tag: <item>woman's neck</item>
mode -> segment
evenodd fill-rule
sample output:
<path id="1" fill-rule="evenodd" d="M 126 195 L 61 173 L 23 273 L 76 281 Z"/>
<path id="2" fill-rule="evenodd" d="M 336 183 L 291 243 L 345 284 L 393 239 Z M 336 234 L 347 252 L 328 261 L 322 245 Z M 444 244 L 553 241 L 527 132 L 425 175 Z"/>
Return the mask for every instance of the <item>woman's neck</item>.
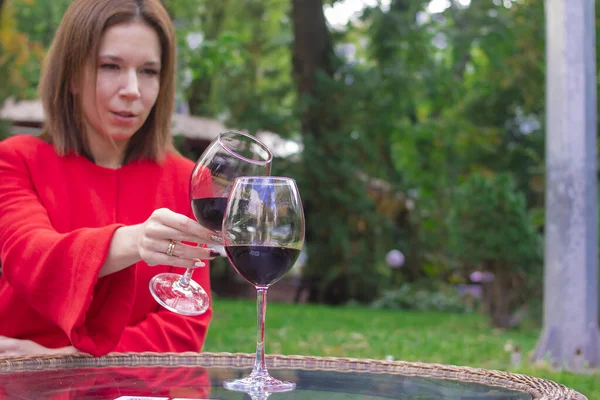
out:
<path id="1" fill-rule="evenodd" d="M 118 141 L 112 142 L 94 135 L 90 135 L 88 138 L 89 147 L 91 155 L 95 163 L 100 166 L 111 169 L 117 169 L 121 167 L 123 163 L 125 151 L 127 147 L 127 141 Z"/>

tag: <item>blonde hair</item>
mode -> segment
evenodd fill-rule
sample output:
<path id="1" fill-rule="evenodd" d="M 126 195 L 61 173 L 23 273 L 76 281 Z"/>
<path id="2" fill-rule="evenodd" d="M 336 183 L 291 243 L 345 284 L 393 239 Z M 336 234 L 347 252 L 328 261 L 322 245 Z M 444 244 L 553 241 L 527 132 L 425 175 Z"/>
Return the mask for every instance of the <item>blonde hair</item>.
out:
<path id="1" fill-rule="evenodd" d="M 75 0 L 68 8 L 57 31 L 46 59 L 40 83 L 39 90 L 45 113 L 45 121 L 41 137 L 53 144 L 58 154 L 63 155 L 70 153 L 91 155 L 84 127 L 81 100 L 80 96 L 73 93 L 73 85 L 78 86 L 82 81 L 85 66 L 90 60 L 96 74 L 96 61 L 102 36 L 107 29 L 115 25 L 133 22 L 143 22 L 156 31 L 161 45 L 161 65 L 159 93 L 155 104 L 143 126 L 130 139 L 123 163 L 138 159 L 160 160 L 167 151 L 174 151 L 171 133 L 171 117 L 174 109 L 175 87 L 175 67 L 176 51 L 173 25 L 169 15 L 159 0 Z M 81 90 L 95 90 L 95 88 L 84 88 Z"/>

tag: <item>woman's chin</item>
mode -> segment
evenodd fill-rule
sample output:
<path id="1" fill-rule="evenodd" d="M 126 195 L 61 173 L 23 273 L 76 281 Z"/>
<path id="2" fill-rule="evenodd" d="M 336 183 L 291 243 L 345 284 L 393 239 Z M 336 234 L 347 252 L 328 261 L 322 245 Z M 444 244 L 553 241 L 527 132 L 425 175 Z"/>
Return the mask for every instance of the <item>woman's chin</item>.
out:
<path id="1" fill-rule="evenodd" d="M 130 133 L 132 134 L 114 134 L 110 135 L 111 140 L 118 143 L 126 142 L 130 140 L 134 135 L 134 133 Z"/>

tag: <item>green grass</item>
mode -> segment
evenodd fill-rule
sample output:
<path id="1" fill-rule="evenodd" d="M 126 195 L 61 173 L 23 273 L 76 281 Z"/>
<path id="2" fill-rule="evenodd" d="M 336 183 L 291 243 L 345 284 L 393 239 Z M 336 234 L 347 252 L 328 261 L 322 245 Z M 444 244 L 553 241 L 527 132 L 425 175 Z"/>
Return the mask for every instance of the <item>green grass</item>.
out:
<path id="1" fill-rule="evenodd" d="M 525 361 L 538 340 L 539 331 L 533 328 L 505 331 L 489 328 L 485 316 L 438 313 L 424 313 L 373 309 L 356 307 L 331 307 L 316 305 L 304 305 L 269 303 L 267 309 L 266 334 L 266 353 L 383 359 L 387 356 L 392 356 L 397 360 L 457 365 L 509 371 L 551 380 L 565 385 L 579 391 L 590 399 L 600 399 L 600 374 L 578 375 L 566 372 L 557 372 L 544 367 L 528 365 L 526 361 L 519 367 L 511 366 L 509 353 L 504 350 L 507 341 L 519 346 Z M 254 302 L 245 300 L 232 300 L 219 298 L 214 300 L 214 315 L 204 349 L 211 352 L 234 352 L 253 353 L 255 349 L 256 329 L 256 307 Z"/>

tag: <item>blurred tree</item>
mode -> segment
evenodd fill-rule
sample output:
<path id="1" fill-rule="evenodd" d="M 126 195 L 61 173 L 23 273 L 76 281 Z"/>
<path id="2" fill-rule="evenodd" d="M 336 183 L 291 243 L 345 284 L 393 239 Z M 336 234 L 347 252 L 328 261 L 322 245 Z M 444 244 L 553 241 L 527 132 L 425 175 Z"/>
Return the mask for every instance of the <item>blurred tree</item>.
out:
<path id="1" fill-rule="evenodd" d="M 398 173 L 396 183 L 415 198 L 415 210 L 399 233 L 401 242 L 419 254 L 408 258 L 406 267 L 398 273 L 408 280 L 415 280 L 424 276 L 453 279 L 453 261 L 448 250 L 450 235 L 445 220 L 451 206 L 454 189 L 472 170 L 487 173 L 511 171 L 533 211 L 543 206 L 543 84 L 544 80 L 543 53 L 544 28 L 542 2 L 521 1 L 508 8 L 498 2 L 471 2 L 470 6 L 463 6 L 457 1 L 450 2 L 451 6 L 439 14 L 427 10 L 428 2 L 394 0 L 387 13 L 377 8 L 365 13 L 363 20 L 368 28 L 367 61 L 363 67 L 378 85 L 373 86 L 371 115 L 378 115 L 367 129 L 374 138 L 383 131 L 388 136 L 394 167 Z M 383 133 L 381 141 L 385 149 L 386 140 Z M 540 228 L 543 221 L 538 217 Z"/>
<path id="2" fill-rule="evenodd" d="M 493 325 L 502 328 L 514 327 L 520 323 L 519 317 L 515 312 L 531 298 L 533 293 L 540 294 L 539 278 L 542 268 L 542 243 L 528 214 L 525 196 L 517 190 L 516 184 L 510 175 L 505 173 L 489 175 L 474 172 L 458 189 L 453 199 L 453 203 L 449 218 L 450 234 L 450 248 L 456 259 L 460 261 L 461 268 L 468 274 L 476 271 L 493 274 L 493 282 L 484 285 L 484 302 Z"/>
<path id="3" fill-rule="evenodd" d="M 10 96 L 18 98 L 36 98 L 41 65 L 47 49 L 55 31 L 70 0 L 42 1 L 30 0 L 7 0 L 2 8 L 0 28 L 0 69 L 7 78 L 4 85 L 0 86 L 0 99 Z"/>
<path id="4" fill-rule="evenodd" d="M 337 67 L 333 47 L 324 16 L 322 0 L 310 0 L 306 1 L 292 0 L 292 15 L 294 30 L 294 43 L 292 53 L 293 74 L 298 95 L 304 103 L 301 118 L 301 129 L 304 134 L 318 137 L 325 131 L 338 129 L 340 122 L 339 117 L 327 112 L 327 108 L 323 109 L 323 103 L 316 105 L 321 100 L 317 96 L 319 73 L 325 77 L 332 78 Z"/>
<path id="5" fill-rule="evenodd" d="M 195 68 L 193 63 L 189 66 L 193 71 L 190 85 L 187 91 L 187 96 L 191 114 L 198 115 L 213 116 L 213 111 L 211 106 L 212 82 L 212 74 L 206 73 L 202 73 L 202 68 Z M 204 43 L 203 52 L 206 53 L 208 49 L 213 50 L 212 46 L 219 45 L 217 41 L 222 30 L 222 26 L 225 18 L 225 13 L 228 3 L 225 1 L 217 1 L 213 2 L 208 2 L 204 12 L 202 14 L 201 26 L 203 27 L 202 32 L 202 39 Z M 192 58 L 195 62 L 204 55 L 200 53 L 199 57 Z M 212 61 L 216 58 L 212 57 Z"/>
<path id="6" fill-rule="evenodd" d="M 191 114 L 205 116 L 214 116 L 213 104 L 211 100 L 213 81 L 218 69 L 227 64 L 227 58 L 234 48 L 239 47 L 237 42 L 233 46 L 225 41 L 219 41 L 225 19 L 230 6 L 229 1 L 214 1 L 210 0 L 196 1 L 183 0 L 185 1 L 166 1 L 165 5 L 173 17 L 177 30 L 177 35 L 180 53 L 180 63 L 184 68 L 180 69 L 180 81 L 186 85 L 184 96 L 188 101 Z"/>
<path id="7" fill-rule="evenodd" d="M 334 44 L 326 23 L 321 0 L 292 0 L 292 16 L 294 36 L 292 51 L 293 76 L 296 86 L 298 110 L 303 141 L 302 165 L 298 180 L 306 207 L 308 262 L 303 273 L 304 283 L 309 289 L 309 300 L 338 304 L 354 299 L 360 301 L 371 301 L 378 295 L 385 272 L 382 260 L 382 244 L 388 224 L 377 211 L 366 189 L 369 177 L 364 175 L 363 167 L 374 161 L 367 156 L 368 138 L 352 131 L 352 115 L 360 112 L 360 103 L 354 101 L 363 94 L 359 87 L 352 84 L 354 75 L 334 52 Z"/>
<path id="8" fill-rule="evenodd" d="M 251 131 L 270 130 L 285 136 L 296 131 L 292 114 L 294 94 L 290 74 L 289 45 L 292 39 L 290 22 L 288 15 L 290 7 L 289 0 L 242 0 L 238 2 L 211 0 L 194 1 L 186 0 L 182 2 L 170 1 L 166 2 L 176 22 L 180 48 L 180 72 L 181 96 L 187 99 L 192 114 L 218 118 L 231 127 L 237 127 Z"/>
<path id="9" fill-rule="evenodd" d="M 31 43 L 40 43 L 46 50 L 50 45 L 55 32 L 66 10 L 73 0 L 8 0 L 8 2 L 13 4 L 15 8 L 16 26 L 17 30 L 27 35 Z"/>

